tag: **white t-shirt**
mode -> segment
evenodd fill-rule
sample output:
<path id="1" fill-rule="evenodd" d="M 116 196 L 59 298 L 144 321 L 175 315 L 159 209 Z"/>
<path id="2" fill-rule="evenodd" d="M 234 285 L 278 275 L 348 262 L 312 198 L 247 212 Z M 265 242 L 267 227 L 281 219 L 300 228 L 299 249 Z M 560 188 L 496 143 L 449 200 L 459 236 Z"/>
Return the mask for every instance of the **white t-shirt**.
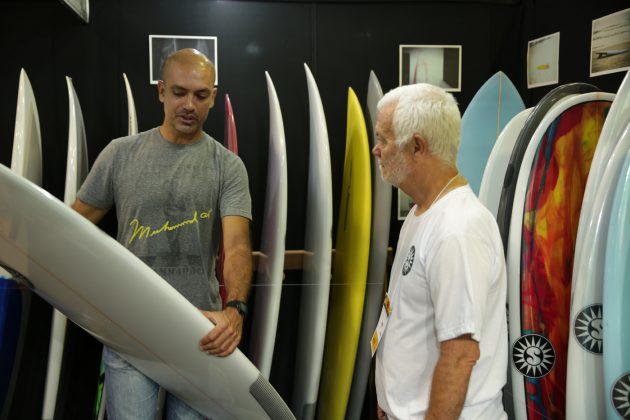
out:
<path id="1" fill-rule="evenodd" d="M 479 342 L 480 358 L 473 369 L 461 418 L 491 420 L 508 418 L 502 407 L 502 388 L 506 382 L 508 345 L 506 311 L 506 297 L 507 283 L 503 249 L 497 225 L 492 215 L 479 201 L 468 185 L 448 192 L 422 215 L 414 216 L 415 206 L 409 213 L 401 230 L 388 292 L 392 311 L 376 354 L 376 387 L 379 405 L 391 419 L 423 419 L 428 408 L 433 372 L 439 356 L 439 343 L 466 334 L 471 334 L 473 339 Z"/>

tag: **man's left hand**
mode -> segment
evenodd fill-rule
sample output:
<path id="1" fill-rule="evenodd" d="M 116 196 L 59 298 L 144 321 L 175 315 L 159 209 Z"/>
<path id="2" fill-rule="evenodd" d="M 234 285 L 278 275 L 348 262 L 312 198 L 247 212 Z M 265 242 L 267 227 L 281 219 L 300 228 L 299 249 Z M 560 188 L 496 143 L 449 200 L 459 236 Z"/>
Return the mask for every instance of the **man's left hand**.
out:
<path id="1" fill-rule="evenodd" d="M 214 356 L 223 357 L 227 356 L 234 352 L 240 342 L 242 333 L 243 319 L 239 312 L 234 308 L 229 307 L 224 310 L 216 312 L 206 311 L 201 311 L 215 326 L 209 333 L 200 340 L 200 350 Z"/>

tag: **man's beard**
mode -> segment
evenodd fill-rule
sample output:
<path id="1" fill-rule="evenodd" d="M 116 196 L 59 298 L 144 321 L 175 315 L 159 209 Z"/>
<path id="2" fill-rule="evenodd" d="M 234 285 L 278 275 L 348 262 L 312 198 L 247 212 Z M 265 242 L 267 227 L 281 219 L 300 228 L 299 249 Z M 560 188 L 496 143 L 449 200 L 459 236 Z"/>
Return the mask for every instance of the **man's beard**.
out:
<path id="1" fill-rule="evenodd" d="M 386 163 L 386 167 L 389 172 L 385 177 L 382 164 L 380 167 L 381 177 L 385 182 L 389 183 L 398 188 L 401 182 L 411 173 L 412 167 L 406 160 L 402 150 L 398 150 Z"/>

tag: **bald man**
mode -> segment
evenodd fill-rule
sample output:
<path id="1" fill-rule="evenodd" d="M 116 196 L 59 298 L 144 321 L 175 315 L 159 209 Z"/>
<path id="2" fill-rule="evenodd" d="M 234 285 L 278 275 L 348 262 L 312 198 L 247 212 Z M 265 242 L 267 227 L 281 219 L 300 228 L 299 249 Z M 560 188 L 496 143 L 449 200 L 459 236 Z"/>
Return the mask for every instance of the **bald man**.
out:
<path id="1" fill-rule="evenodd" d="M 215 69 L 211 61 L 196 49 L 184 49 L 169 55 L 163 67 L 162 80 L 158 82 L 158 96 L 164 107 L 164 119 L 162 125 L 139 134 L 114 140 L 102 151 L 77 195 L 73 208 L 94 223 L 98 223 L 111 208 L 115 207 L 118 220 L 117 240 L 158 273 L 217 326 L 200 339 L 199 350 L 222 358 L 232 353 L 240 342 L 252 272 L 250 235 L 251 203 L 246 170 L 241 160 L 203 131 L 203 125 L 214 103 L 217 91 L 214 86 Z M 110 348 L 105 347 L 103 355 L 106 369 L 107 412 L 110 419 L 154 418 L 159 386 L 137 370 Z M 222 311 L 214 264 L 222 232 L 225 253 L 224 276 L 228 302 Z M 190 419 L 205 418 L 169 393 L 166 400 L 166 418 Z M 169 331 L 164 331 L 164 339 L 169 340 Z"/>

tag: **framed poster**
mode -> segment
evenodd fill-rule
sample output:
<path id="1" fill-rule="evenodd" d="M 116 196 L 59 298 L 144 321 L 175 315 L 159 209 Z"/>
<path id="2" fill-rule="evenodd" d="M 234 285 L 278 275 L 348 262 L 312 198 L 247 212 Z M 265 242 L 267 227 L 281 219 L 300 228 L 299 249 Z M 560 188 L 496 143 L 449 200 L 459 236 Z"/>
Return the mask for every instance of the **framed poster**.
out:
<path id="1" fill-rule="evenodd" d="M 160 80 L 163 64 L 167 57 L 174 52 L 184 48 L 195 48 L 205 55 L 214 63 L 216 76 L 215 77 L 215 85 L 218 85 L 219 75 L 219 71 L 217 59 L 217 37 L 207 36 L 182 36 L 160 35 L 149 35 L 149 52 L 150 74 L 150 84 L 156 84 Z"/>
<path id="2" fill-rule="evenodd" d="M 59 0 L 76 14 L 76 15 L 86 23 L 89 23 L 89 0 Z"/>
<path id="3" fill-rule="evenodd" d="M 528 88 L 550 85 L 558 83 L 559 65 L 559 53 L 560 33 L 558 32 L 528 42 L 527 59 L 527 78 Z"/>
<path id="4" fill-rule="evenodd" d="M 398 196 L 397 215 L 397 220 L 405 220 L 406 217 L 415 204 L 413 198 L 408 195 L 398 188 L 396 188 Z"/>
<path id="5" fill-rule="evenodd" d="M 461 61 L 462 49 L 461 45 L 399 45 L 399 84 L 402 85 L 418 83 L 429 83 L 441 87 L 447 91 L 456 92 L 461 92 Z"/>
<path id="6" fill-rule="evenodd" d="M 630 8 L 603 17 L 592 21 L 590 64 L 590 77 L 612 73 L 625 71 L 630 68 Z"/>

